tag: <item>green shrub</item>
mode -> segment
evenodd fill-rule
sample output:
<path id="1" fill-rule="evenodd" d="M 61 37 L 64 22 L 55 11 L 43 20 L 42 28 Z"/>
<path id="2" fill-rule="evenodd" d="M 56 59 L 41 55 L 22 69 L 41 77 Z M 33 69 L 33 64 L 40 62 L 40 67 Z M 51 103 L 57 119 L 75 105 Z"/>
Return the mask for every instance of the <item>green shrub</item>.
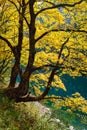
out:
<path id="1" fill-rule="evenodd" d="M 62 130 L 62 127 L 57 123 L 47 118 L 47 115 L 42 116 L 41 117 L 37 108 L 34 104 L 30 103 L 27 106 L 26 103 L 16 103 L 13 101 L 9 101 L 8 98 L 1 94 L 0 95 L 0 130 Z"/>

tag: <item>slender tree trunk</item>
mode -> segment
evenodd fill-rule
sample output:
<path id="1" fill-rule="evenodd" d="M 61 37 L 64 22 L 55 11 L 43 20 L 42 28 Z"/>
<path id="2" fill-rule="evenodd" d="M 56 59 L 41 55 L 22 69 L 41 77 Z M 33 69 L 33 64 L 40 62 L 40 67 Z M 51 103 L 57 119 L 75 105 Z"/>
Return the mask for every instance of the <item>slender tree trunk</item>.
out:
<path id="1" fill-rule="evenodd" d="M 14 46 L 14 51 L 15 63 L 12 69 L 10 81 L 9 86 L 10 89 L 11 87 L 14 88 L 15 87 L 16 81 L 18 74 L 22 75 L 20 74 L 21 72 L 20 67 L 20 63 L 21 51 L 21 47 L 22 49 L 21 45 L 22 47 L 23 37 L 23 18 L 26 8 L 25 4 L 25 0 L 22 0 L 22 5 L 20 9 L 23 9 L 19 11 L 22 11 L 20 12 L 22 13 L 19 12 L 19 24 L 18 33 L 19 31 L 18 36 L 18 44 L 15 48 Z"/>
<path id="2" fill-rule="evenodd" d="M 11 74 L 10 82 L 8 87 L 10 88 L 14 88 L 16 83 L 17 75 L 18 77 L 19 69 L 18 70 L 19 66 L 17 62 L 16 61 L 12 69 Z"/>
<path id="3" fill-rule="evenodd" d="M 20 83 L 18 87 L 20 90 L 19 95 L 22 96 L 27 94 L 28 93 L 29 81 L 29 74 L 28 70 L 24 72 L 21 78 L 21 79 Z"/>
<path id="4" fill-rule="evenodd" d="M 21 78 L 21 81 L 19 85 L 20 91 L 20 95 L 25 95 L 28 91 L 30 78 L 32 71 L 34 60 L 36 51 L 35 50 L 35 30 L 36 32 L 35 23 L 35 17 L 34 10 L 33 6 L 35 2 L 35 0 L 30 0 L 29 2 L 29 6 L 31 21 L 30 19 L 29 29 L 28 27 L 29 31 L 29 46 L 30 46 L 29 50 L 29 54 L 28 63 L 26 67 L 26 69 Z"/>

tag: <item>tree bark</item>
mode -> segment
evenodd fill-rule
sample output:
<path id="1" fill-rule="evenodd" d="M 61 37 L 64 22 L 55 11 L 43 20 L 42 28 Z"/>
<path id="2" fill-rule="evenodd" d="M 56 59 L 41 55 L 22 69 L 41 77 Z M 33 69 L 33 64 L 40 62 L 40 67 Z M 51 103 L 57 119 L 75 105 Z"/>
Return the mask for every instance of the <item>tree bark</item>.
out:
<path id="1" fill-rule="evenodd" d="M 11 87 L 14 88 L 16 83 L 17 75 L 18 77 L 19 69 L 18 70 L 19 66 L 17 62 L 16 61 L 12 69 L 11 74 L 10 82 L 8 87 L 11 88 Z"/>
<path id="2" fill-rule="evenodd" d="M 21 53 L 23 38 L 23 18 L 26 8 L 25 4 L 25 0 L 22 0 L 22 5 L 20 5 L 20 8 L 22 9 L 21 14 L 19 10 L 19 21 L 18 36 L 18 44 L 15 48 L 14 46 L 14 53 L 15 61 L 14 65 L 12 69 L 11 75 L 10 82 L 8 87 L 10 88 L 10 87 L 14 88 L 16 83 L 16 81 L 18 74 L 22 75 L 19 73 L 21 73 L 20 64 Z M 21 76 L 19 77 L 21 78 Z"/>

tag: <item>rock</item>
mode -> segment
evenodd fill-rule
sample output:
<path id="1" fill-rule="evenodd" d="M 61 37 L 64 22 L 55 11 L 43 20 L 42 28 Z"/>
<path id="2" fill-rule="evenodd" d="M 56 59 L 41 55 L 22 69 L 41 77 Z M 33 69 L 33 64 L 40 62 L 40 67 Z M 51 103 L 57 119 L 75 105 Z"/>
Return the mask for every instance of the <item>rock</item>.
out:
<path id="1" fill-rule="evenodd" d="M 69 130 L 75 130 L 73 126 L 71 126 L 70 125 Z"/>
<path id="2" fill-rule="evenodd" d="M 40 103 L 38 102 L 30 102 L 25 104 L 27 104 L 27 106 L 31 104 L 35 106 L 39 113 L 40 117 L 43 116 L 47 115 L 50 116 L 51 114 L 51 110 Z"/>

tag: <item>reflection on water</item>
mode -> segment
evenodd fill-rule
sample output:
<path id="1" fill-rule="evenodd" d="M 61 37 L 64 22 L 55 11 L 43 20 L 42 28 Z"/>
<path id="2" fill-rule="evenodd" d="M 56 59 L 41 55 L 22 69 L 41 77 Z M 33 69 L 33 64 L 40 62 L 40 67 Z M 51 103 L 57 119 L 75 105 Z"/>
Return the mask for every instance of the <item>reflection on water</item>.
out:
<path id="1" fill-rule="evenodd" d="M 52 116 L 55 117 L 55 118 L 60 120 L 60 122 L 61 122 L 68 128 L 70 129 L 68 130 L 87 130 L 87 114 L 80 112 L 76 111 L 72 112 L 68 112 L 65 108 L 62 108 L 57 110 L 55 109 L 56 110 L 52 109 Z"/>

